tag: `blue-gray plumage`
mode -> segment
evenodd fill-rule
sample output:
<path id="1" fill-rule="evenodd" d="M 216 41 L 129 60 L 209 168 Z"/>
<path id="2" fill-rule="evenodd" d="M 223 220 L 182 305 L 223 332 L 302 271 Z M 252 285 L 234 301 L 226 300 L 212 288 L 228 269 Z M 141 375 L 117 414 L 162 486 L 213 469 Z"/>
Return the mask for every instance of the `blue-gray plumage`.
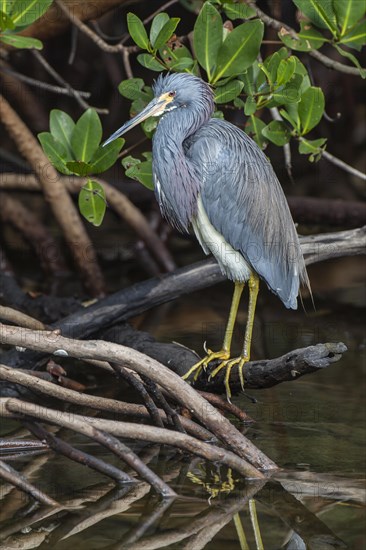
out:
<path id="1" fill-rule="evenodd" d="M 281 186 L 267 157 L 250 137 L 234 125 L 226 121 L 212 118 L 214 107 L 213 93 L 209 85 L 199 78 L 189 74 L 170 74 L 166 76 L 159 76 L 154 86 L 155 99 L 138 115 L 119 129 L 106 143 L 110 142 L 149 116 L 162 115 L 153 138 L 153 174 L 156 196 L 163 214 L 179 231 L 187 231 L 192 227 L 205 253 L 214 255 L 227 277 L 237 283 L 230 318 L 235 317 L 243 283 L 249 280 L 250 295 L 251 299 L 248 320 L 253 324 L 256 297 L 258 290 L 258 275 L 282 301 L 286 307 L 296 309 L 300 282 L 308 283 L 305 265 L 296 230 Z M 240 358 L 229 360 L 232 328 L 229 324 L 221 352 L 211 353 L 191 371 L 206 365 L 215 358 L 223 359 L 215 373 L 224 366 L 229 366 L 225 381 L 228 397 L 230 393 L 228 379 L 231 368 L 234 364 L 239 364 L 239 369 L 248 361 L 252 326 L 247 327 L 243 352 Z"/>

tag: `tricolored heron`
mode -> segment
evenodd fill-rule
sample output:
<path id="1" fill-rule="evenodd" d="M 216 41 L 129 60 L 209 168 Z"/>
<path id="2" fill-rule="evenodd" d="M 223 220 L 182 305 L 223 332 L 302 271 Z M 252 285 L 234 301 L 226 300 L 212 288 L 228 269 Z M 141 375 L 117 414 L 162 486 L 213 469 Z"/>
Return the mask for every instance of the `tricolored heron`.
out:
<path id="1" fill-rule="evenodd" d="M 183 378 L 188 378 L 193 372 L 196 376 L 214 360 L 220 360 L 219 364 L 211 373 L 211 378 L 225 367 L 225 385 L 228 399 L 231 395 L 229 380 L 233 366 L 238 365 L 241 385 L 244 381 L 243 367 L 249 359 L 256 303 L 259 287 L 259 279 L 263 279 L 272 292 L 278 296 L 287 308 L 296 309 L 300 282 L 309 283 L 297 234 L 283 190 L 267 157 L 248 135 L 229 122 L 212 117 L 214 110 L 214 97 L 210 86 L 198 77 L 186 73 L 159 75 L 153 89 L 155 97 L 141 112 L 116 131 L 105 143 L 109 143 L 149 117 L 162 115 L 152 141 L 152 163 L 155 192 L 162 213 L 179 231 L 188 232 L 190 225 L 206 255 L 212 253 L 224 274 L 235 283 L 232 303 L 221 351 L 208 350 L 206 357 L 193 366 Z M 249 307 L 243 347 L 239 357 L 231 358 L 230 353 L 233 330 L 243 289 L 247 281 L 249 288 Z"/>

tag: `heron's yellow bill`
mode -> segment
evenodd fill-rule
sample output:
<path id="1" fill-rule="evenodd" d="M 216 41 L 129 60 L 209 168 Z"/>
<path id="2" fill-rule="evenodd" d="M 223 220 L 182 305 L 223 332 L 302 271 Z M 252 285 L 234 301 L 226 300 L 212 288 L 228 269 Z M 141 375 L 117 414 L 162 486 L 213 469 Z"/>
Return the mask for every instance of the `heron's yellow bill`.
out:
<path id="1" fill-rule="evenodd" d="M 131 129 L 148 118 L 152 116 L 159 116 L 163 114 L 167 107 L 174 99 L 174 95 L 172 95 L 168 92 L 169 93 L 165 93 L 158 97 L 153 99 L 142 111 L 129 121 L 128 121 L 109 137 L 102 145 L 105 146 L 124 134 Z"/>

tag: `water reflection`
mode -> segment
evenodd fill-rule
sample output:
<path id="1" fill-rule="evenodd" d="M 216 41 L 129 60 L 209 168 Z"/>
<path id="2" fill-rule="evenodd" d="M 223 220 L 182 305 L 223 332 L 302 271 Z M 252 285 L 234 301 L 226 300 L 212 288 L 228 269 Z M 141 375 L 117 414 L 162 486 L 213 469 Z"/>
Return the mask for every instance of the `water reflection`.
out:
<path id="1" fill-rule="evenodd" d="M 258 541 L 259 534 L 266 549 L 303 549 L 319 550 L 357 547 L 346 545 L 330 526 L 333 514 L 335 525 L 340 507 L 347 505 L 349 514 L 361 518 L 366 495 L 361 481 L 345 477 L 286 470 L 279 472 L 276 479 L 257 482 L 246 482 L 230 469 L 217 465 L 207 464 L 197 459 L 187 462 L 184 457 L 167 453 L 162 478 L 182 494 L 176 499 L 160 500 L 145 482 L 115 488 L 111 482 L 86 485 L 90 478 L 85 471 L 74 491 L 50 494 L 61 503 L 61 507 L 54 509 L 31 505 L 27 498 L 15 489 L 2 490 L 0 549 L 19 548 L 52 548 L 59 550 L 70 548 L 87 549 L 102 548 L 107 550 L 177 548 L 197 550 L 205 548 L 263 548 Z M 56 458 L 49 452 L 32 459 L 31 471 L 38 472 L 39 485 L 53 487 L 49 482 L 56 462 L 58 471 L 62 473 L 67 466 L 64 459 Z M 154 464 L 165 451 L 157 446 L 149 447 L 142 454 L 145 461 Z M 253 514 L 254 506 L 257 511 L 258 523 Z M 320 517 L 326 515 L 326 522 Z M 24 469 L 30 470 L 29 463 Z"/>

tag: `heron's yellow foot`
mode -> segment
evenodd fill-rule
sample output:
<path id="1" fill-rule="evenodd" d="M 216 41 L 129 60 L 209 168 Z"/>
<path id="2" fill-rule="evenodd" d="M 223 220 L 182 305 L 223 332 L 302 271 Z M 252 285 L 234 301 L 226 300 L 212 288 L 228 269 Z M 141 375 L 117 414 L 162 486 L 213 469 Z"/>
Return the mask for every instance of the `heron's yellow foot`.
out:
<path id="1" fill-rule="evenodd" d="M 241 356 L 236 358 L 223 360 L 210 374 L 210 378 L 212 378 L 218 374 L 222 369 L 226 369 L 224 381 L 226 392 L 227 399 L 230 403 L 231 394 L 230 383 L 229 381 L 232 368 L 236 365 L 238 365 L 240 383 L 243 391 L 244 389 L 244 379 L 243 368 L 245 364 L 249 361 L 249 357 Z"/>
<path id="2" fill-rule="evenodd" d="M 217 359 L 224 361 L 229 359 L 230 355 L 228 351 L 223 349 L 217 352 L 213 352 L 212 350 L 208 349 L 207 354 L 204 358 L 191 367 L 191 368 L 182 378 L 186 380 L 194 373 L 195 373 L 193 381 L 197 380 L 198 377 L 202 370 L 206 370 L 210 362 Z"/>

